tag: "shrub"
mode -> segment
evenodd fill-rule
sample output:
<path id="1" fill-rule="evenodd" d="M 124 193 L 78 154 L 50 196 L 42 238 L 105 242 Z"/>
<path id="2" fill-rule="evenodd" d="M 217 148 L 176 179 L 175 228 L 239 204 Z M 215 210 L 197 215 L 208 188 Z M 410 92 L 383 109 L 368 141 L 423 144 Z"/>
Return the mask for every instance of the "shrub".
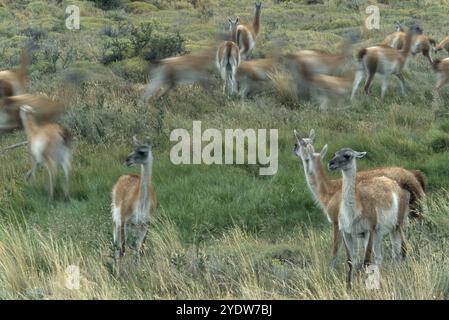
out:
<path id="1" fill-rule="evenodd" d="M 48 37 L 48 29 L 44 28 L 40 26 L 30 26 L 23 30 L 22 33 L 23 34 L 30 38 L 34 41 L 38 41 Z"/>
<path id="2" fill-rule="evenodd" d="M 449 150 L 449 135 L 442 133 L 436 133 L 432 138 L 430 142 L 430 146 L 433 152 L 438 153 L 445 152 Z"/>
<path id="3" fill-rule="evenodd" d="M 186 51 L 184 43 L 185 41 L 183 37 L 178 32 L 174 35 L 160 36 L 156 36 L 150 41 L 148 50 L 143 54 L 147 58 L 162 59 L 168 57 L 185 53 Z"/>
<path id="4" fill-rule="evenodd" d="M 156 30 L 160 29 L 159 25 L 151 23 L 142 23 L 138 26 L 130 24 L 120 23 L 117 28 L 105 27 L 100 31 L 103 35 L 108 35 L 110 39 L 107 40 L 104 45 L 102 58 L 100 59 L 103 64 L 107 64 L 138 56 L 143 53 L 144 58 L 149 59 L 162 59 L 167 57 L 185 53 L 185 40 L 178 32 L 174 34 L 166 34 L 156 33 Z"/>
<path id="5" fill-rule="evenodd" d="M 154 32 L 155 28 L 153 23 L 142 23 L 137 27 L 133 25 L 131 28 L 131 36 L 130 40 L 134 53 L 134 55 L 138 55 L 141 51 L 154 37 Z"/>
<path id="6" fill-rule="evenodd" d="M 122 60 L 122 61 L 115 62 L 111 64 L 111 70 L 116 74 L 124 79 L 136 82 L 145 82 L 148 73 L 147 70 L 147 63 L 139 57 L 134 57 L 134 58 Z"/>
<path id="7" fill-rule="evenodd" d="M 127 55 L 126 53 L 129 46 L 129 40 L 126 39 L 114 38 L 106 42 L 103 48 L 103 54 L 101 60 L 102 64 L 110 64 L 108 63 L 119 61 L 124 59 Z"/>
<path id="8" fill-rule="evenodd" d="M 96 6 L 104 10 L 109 10 L 116 9 L 120 7 L 121 7 L 121 0 L 89 0 L 93 2 L 94 2 Z"/>
<path id="9" fill-rule="evenodd" d="M 155 6 L 151 4 L 139 1 L 130 3 L 126 6 L 126 11 L 129 12 L 136 14 L 141 14 L 150 13 L 154 11 L 158 11 L 158 8 Z"/>
<path id="10" fill-rule="evenodd" d="M 57 63 L 61 57 L 61 53 L 59 49 L 60 45 L 58 41 L 53 39 L 49 39 L 42 44 L 38 50 L 39 54 L 37 56 L 35 60 L 37 69 L 42 73 L 55 73 L 57 70 Z"/>

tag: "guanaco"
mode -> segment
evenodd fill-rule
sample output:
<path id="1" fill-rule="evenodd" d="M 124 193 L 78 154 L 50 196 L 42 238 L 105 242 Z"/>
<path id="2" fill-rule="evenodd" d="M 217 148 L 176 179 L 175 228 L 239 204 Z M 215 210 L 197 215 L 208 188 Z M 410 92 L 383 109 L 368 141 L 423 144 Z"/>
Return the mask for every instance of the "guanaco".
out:
<path id="1" fill-rule="evenodd" d="M 238 45 L 240 49 L 240 53 L 243 60 L 247 60 L 255 47 L 257 38 L 260 32 L 261 24 L 261 17 L 262 3 L 260 2 L 255 4 L 255 15 L 252 24 L 240 24 L 240 20 L 237 16 L 236 20 L 229 19 L 230 29 L 232 40 Z"/>
<path id="2" fill-rule="evenodd" d="M 5 82 L 9 84 L 9 89 L 6 93 L 10 95 L 17 95 L 25 93 L 26 84 L 27 76 L 27 70 L 29 62 L 28 49 L 24 48 L 22 51 L 21 55 L 19 68 L 15 70 L 6 70 L 0 71 L 0 81 Z"/>
<path id="3" fill-rule="evenodd" d="M 265 59 L 258 59 L 246 61 L 242 62 L 237 69 L 236 76 L 239 88 L 239 92 L 243 100 L 247 95 L 252 93 L 257 90 L 261 90 L 263 85 L 271 81 L 272 80 L 272 76 L 275 71 L 276 63 L 275 59 L 271 58 Z"/>
<path id="4" fill-rule="evenodd" d="M 443 49 L 447 51 L 448 55 L 449 53 L 449 36 L 448 36 L 442 40 L 435 48 L 435 52 L 438 52 L 443 50 Z"/>
<path id="5" fill-rule="evenodd" d="M 9 82 L 3 81 L 0 80 L 0 133 L 12 131 L 13 130 L 22 128 L 22 122 L 20 118 L 20 107 L 23 105 L 30 105 L 33 109 L 33 115 L 38 124 L 42 124 L 54 122 L 64 111 L 64 105 L 60 102 L 41 95 L 32 95 L 28 94 L 12 96 L 8 95 L 11 91 L 11 86 Z"/>
<path id="6" fill-rule="evenodd" d="M 379 73 L 383 75 L 383 81 L 381 91 L 381 98 L 384 98 L 388 85 L 389 77 L 394 74 L 400 81 L 400 86 L 402 94 L 405 95 L 405 80 L 402 73 L 410 54 L 412 43 L 412 38 L 415 34 L 422 33 L 422 30 L 417 26 L 413 26 L 407 33 L 405 44 L 402 49 L 396 49 L 383 45 L 364 48 L 359 51 L 357 56 L 359 64 L 352 90 L 351 99 L 354 97 L 360 83 L 363 79 L 364 69 L 368 76 L 365 85 L 365 94 L 368 94 L 375 74 Z"/>
<path id="7" fill-rule="evenodd" d="M 327 145 L 324 146 L 320 153 L 315 153 L 313 145 L 315 138 L 315 131 L 312 129 L 308 137 L 300 137 L 294 129 L 296 141 L 294 149 L 294 154 L 302 160 L 307 185 L 315 200 L 325 214 L 328 220 L 333 226 L 333 239 L 331 267 L 335 268 L 339 249 L 341 246 L 341 235 L 338 224 L 339 208 L 339 204 L 341 201 L 342 179 L 330 179 L 323 163 L 324 158 L 327 152 Z M 371 178 L 379 176 L 385 176 L 396 181 L 402 188 L 410 193 L 410 217 L 422 217 L 418 212 L 418 204 L 425 196 L 425 178 L 422 172 L 415 170 L 409 170 L 399 167 L 388 167 L 362 171 L 357 173 L 357 179 L 359 180 Z"/>
<path id="8" fill-rule="evenodd" d="M 240 63 L 240 55 L 239 48 L 234 42 L 230 41 L 226 41 L 218 48 L 216 56 L 216 66 L 220 73 L 222 79 L 224 83 L 223 86 L 223 94 L 226 93 L 227 88 L 231 94 L 235 93 L 237 90 L 237 84 L 236 77 L 237 69 Z"/>
<path id="9" fill-rule="evenodd" d="M 406 245 L 403 230 L 406 226 L 410 194 L 399 186 L 397 182 L 384 176 L 358 181 L 356 180 L 357 170 L 356 160 L 365 156 L 366 152 L 358 152 L 348 148 L 343 148 L 335 153 L 328 165 L 330 171 L 341 170 L 343 179 L 341 200 L 339 208 L 340 212 L 338 222 L 349 256 L 348 264 L 349 268 L 347 280 L 349 287 L 352 283 L 353 267 L 358 265 L 356 238 L 361 236 L 364 240 L 365 248 L 363 266 L 371 265 L 371 256 L 374 251 L 374 262 L 379 267 L 382 262 L 382 242 L 384 235 L 390 234 L 392 245 L 393 258 L 397 260 L 405 258 L 406 252 Z"/>
<path id="10" fill-rule="evenodd" d="M 129 167 L 135 165 L 140 165 L 141 169 L 141 175 L 132 174 L 121 176 L 114 185 L 112 192 L 112 209 L 113 231 L 113 240 L 115 247 L 115 259 L 117 263 L 125 253 L 125 247 L 129 227 L 135 230 L 137 234 L 136 245 L 137 260 L 139 260 L 142 247 L 148 231 L 149 225 L 155 214 L 157 203 L 156 194 L 153 188 L 152 181 L 152 167 L 153 163 L 152 148 L 150 142 L 141 143 L 133 136 L 134 151 L 126 158 L 125 165 Z"/>
<path id="11" fill-rule="evenodd" d="M 445 58 L 444 60 L 436 59 L 433 64 L 433 68 L 436 74 L 437 80 L 434 89 L 434 94 L 436 94 L 435 98 L 440 95 L 441 92 L 440 92 L 443 87 L 449 82 L 449 58 Z"/>
<path id="12" fill-rule="evenodd" d="M 435 48 L 436 44 L 436 40 L 429 36 L 420 34 L 416 34 L 412 39 L 411 54 L 415 55 L 420 52 L 421 52 L 424 57 L 426 57 L 431 64 L 434 62 L 431 56 L 431 48 Z M 396 22 L 396 32 L 389 35 L 384 39 L 383 44 L 384 45 L 394 48 L 399 50 L 405 47 L 407 33 L 404 30 L 401 25 Z"/>
<path id="13" fill-rule="evenodd" d="M 69 201 L 69 176 L 71 168 L 72 146 L 72 136 L 69 130 L 55 123 L 47 123 L 40 126 L 36 121 L 34 108 L 28 105 L 24 105 L 20 107 L 20 115 L 27 137 L 29 149 L 31 157 L 31 169 L 26 176 L 27 181 L 31 177 L 35 178 L 35 173 L 38 166 L 43 164 L 47 169 L 49 177 L 49 185 L 48 198 L 51 203 L 54 198 L 54 185 L 56 182 L 56 178 L 58 166 L 62 167 L 65 177 L 63 188 L 65 200 Z"/>
<path id="14" fill-rule="evenodd" d="M 308 98 L 310 94 L 311 80 L 313 76 L 320 75 L 337 75 L 337 71 L 349 63 L 352 57 L 352 40 L 345 40 L 340 46 L 340 52 L 336 53 L 328 53 L 318 49 L 302 50 L 292 54 L 286 54 L 283 58 L 286 69 L 289 70 L 296 85 L 298 90 L 298 93 L 301 97 Z"/>
<path id="15" fill-rule="evenodd" d="M 213 58 L 215 50 L 213 54 L 211 49 L 204 52 L 163 59 L 161 60 L 151 59 L 149 63 L 153 66 L 150 71 L 150 80 L 146 87 L 143 97 L 144 101 L 147 101 L 151 99 L 157 100 L 163 96 L 170 90 L 181 84 L 193 84 L 198 83 L 206 89 L 210 89 L 210 87 L 208 75 L 213 62 Z"/>

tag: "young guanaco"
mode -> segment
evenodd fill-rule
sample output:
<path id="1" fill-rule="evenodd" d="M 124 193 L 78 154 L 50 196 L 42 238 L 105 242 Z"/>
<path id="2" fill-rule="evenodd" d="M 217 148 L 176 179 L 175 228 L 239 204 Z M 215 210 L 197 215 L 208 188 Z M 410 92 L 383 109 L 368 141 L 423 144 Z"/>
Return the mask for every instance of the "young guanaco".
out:
<path id="1" fill-rule="evenodd" d="M 137 238 L 135 244 L 137 261 L 139 260 L 142 247 L 148 231 L 149 225 L 155 214 L 157 206 L 157 199 L 152 183 L 152 169 L 153 163 L 152 148 L 150 142 L 141 143 L 133 136 L 134 150 L 125 160 L 125 165 L 129 167 L 135 165 L 139 165 L 141 169 L 141 175 L 132 174 L 121 176 L 114 185 L 112 192 L 112 209 L 113 231 L 113 240 L 115 247 L 115 258 L 117 264 L 121 258 L 125 253 L 125 246 L 129 229 L 136 231 Z"/>

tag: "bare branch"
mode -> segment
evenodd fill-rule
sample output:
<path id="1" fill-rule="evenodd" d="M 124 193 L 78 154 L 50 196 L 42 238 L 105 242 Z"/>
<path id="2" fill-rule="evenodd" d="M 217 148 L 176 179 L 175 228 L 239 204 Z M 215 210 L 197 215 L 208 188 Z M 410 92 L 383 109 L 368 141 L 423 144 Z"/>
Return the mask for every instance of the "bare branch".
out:
<path id="1" fill-rule="evenodd" d="M 16 144 L 11 145 L 0 150 L 0 154 L 4 153 L 6 151 L 20 147 L 28 144 L 28 141 L 23 141 L 25 142 L 21 142 Z"/>

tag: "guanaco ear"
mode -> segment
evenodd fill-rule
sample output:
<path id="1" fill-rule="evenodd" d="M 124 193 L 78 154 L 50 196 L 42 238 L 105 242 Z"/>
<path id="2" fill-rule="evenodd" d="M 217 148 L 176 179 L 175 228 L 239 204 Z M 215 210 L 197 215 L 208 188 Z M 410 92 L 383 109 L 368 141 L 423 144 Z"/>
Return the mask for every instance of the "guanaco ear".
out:
<path id="1" fill-rule="evenodd" d="M 309 140 L 310 138 L 312 145 L 314 142 L 315 138 L 316 134 L 315 136 L 315 130 L 313 129 L 311 129 L 309 135 Z"/>
<path id="2" fill-rule="evenodd" d="M 238 24 L 239 22 L 239 17 L 237 17 L 235 23 Z"/>
<path id="3" fill-rule="evenodd" d="M 140 146 L 142 144 L 137 140 L 137 136 L 135 134 L 133 137 L 133 145 L 136 147 Z"/>
<path id="4" fill-rule="evenodd" d="M 358 158 L 362 158 L 368 153 L 366 152 L 357 152 L 356 150 L 355 155 L 355 157 Z"/>
<path id="5" fill-rule="evenodd" d="M 149 146 L 151 149 L 152 143 L 151 145 L 151 140 L 149 136 L 146 136 L 145 139 L 145 144 Z"/>
<path id="6" fill-rule="evenodd" d="M 298 134 L 296 129 L 293 130 L 295 138 L 298 140 L 302 139 L 301 138 Z"/>
<path id="7" fill-rule="evenodd" d="M 325 144 L 320 152 L 320 155 L 321 159 L 325 159 L 324 158 L 327 153 L 328 149 L 328 145 L 326 143 L 326 146 Z"/>

